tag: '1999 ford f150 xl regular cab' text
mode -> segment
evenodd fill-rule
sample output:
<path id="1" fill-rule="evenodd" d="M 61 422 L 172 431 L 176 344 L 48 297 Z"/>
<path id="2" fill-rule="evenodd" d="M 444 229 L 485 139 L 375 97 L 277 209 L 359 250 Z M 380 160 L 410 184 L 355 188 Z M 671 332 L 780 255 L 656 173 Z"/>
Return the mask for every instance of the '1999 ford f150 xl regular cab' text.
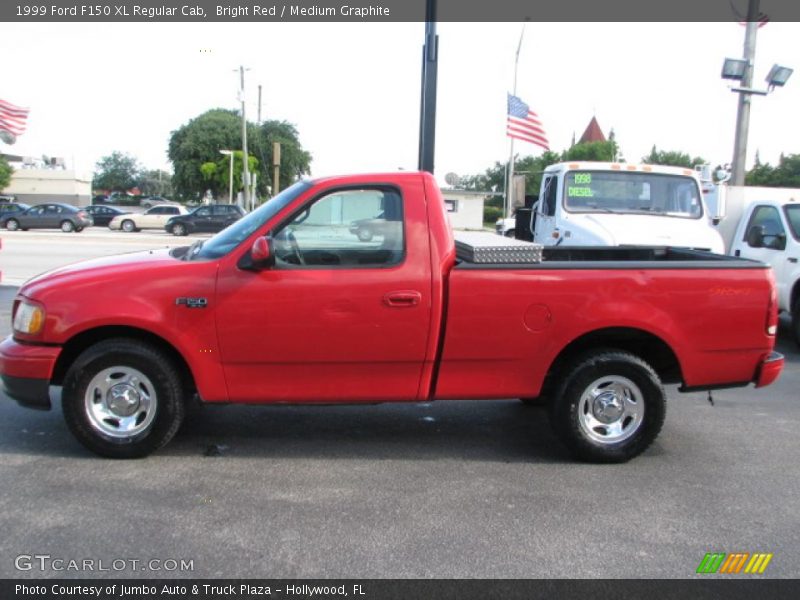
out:
<path id="1" fill-rule="evenodd" d="M 777 326 L 776 290 L 769 267 L 759 262 L 670 247 L 546 248 L 539 262 L 482 261 L 461 254 L 448 223 L 445 204 L 433 177 L 423 172 L 325 178 L 295 184 L 217 235 L 188 247 L 141 252 L 81 262 L 35 277 L 22 286 L 13 304 L 13 334 L 0 344 L 0 371 L 7 394 L 25 406 L 50 409 L 49 385 L 62 386 L 63 413 L 71 432 L 90 450 L 109 457 L 142 457 L 168 442 L 180 426 L 188 403 L 364 403 L 461 399 L 541 398 L 548 401 L 553 428 L 576 458 L 616 463 L 638 455 L 656 438 L 665 417 L 664 383 L 679 383 L 681 391 L 770 384 L 780 375 L 784 358 L 773 351 Z M 378 223 L 368 241 L 350 231 L 355 221 Z"/>

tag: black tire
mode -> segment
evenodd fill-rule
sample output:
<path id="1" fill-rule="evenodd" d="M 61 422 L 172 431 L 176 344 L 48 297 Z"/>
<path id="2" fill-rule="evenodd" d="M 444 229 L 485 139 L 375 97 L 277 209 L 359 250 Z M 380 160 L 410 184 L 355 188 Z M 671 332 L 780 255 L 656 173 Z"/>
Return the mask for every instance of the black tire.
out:
<path id="1" fill-rule="evenodd" d="M 515 236 L 515 231 L 516 230 L 512 229 L 505 232 L 504 236 L 508 238 L 514 238 Z"/>
<path id="2" fill-rule="evenodd" d="M 137 231 L 134 221 L 127 219 L 121 222 L 121 230 L 122 230 L 126 232 L 133 232 Z"/>
<path id="3" fill-rule="evenodd" d="M 581 356 L 563 380 L 550 408 L 551 425 L 574 457 L 590 462 L 611 463 L 625 462 L 645 451 L 655 439 L 662 428 L 666 412 L 666 402 L 664 390 L 658 375 L 646 362 L 627 352 L 615 350 L 598 350 Z"/>
<path id="4" fill-rule="evenodd" d="M 172 231 L 173 235 L 178 236 L 184 236 L 188 235 L 188 230 L 187 226 L 181 223 L 173 224 Z"/>
<path id="5" fill-rule="evenodd" d="M 7 220 L 5 224 L 5 228 L 10 231 L 15 231 L 19 229 L 19 222 L 15 219 L 12 218 Z"/>
<path id="6" fill-rule="evenodd" d="M 181 376 L 170 357 L 158 348 L 134 339 L 116 338 L 97 343 L 80 354 L 65 375 L 62 392 L 62 404 L 65 420 L 71 432 L 85 447 L 99 455 L 111 458 L 138 458 L 146 456 L 166 444 L 177 433 L 185 414 L 184 395 Z M 124 419 L 108 405 L 115 387 L 121 390 L 117 397 L 130 401 L 129 389 L 133 389 L 137 404 L 123 406 L 132 410 L 130 416 L 134 417 L 129 435 L 125 430 Z M 97 389 L 113 381 L 117 381 L 104 395 Z M 103 413 L 106 417 L 98 417 L 98 412 Z M 151 399 L 145 404 L 144 397 Z"/>
<path id="7" fill-rule="evenodd" d="M 84 228 L 82 227 L 77 227 L 75 230 L 76 233 L 78 233 L 82 232 Z"/>
<path id="8" fill-rule="evenodd" d="M 61 231 L 65 233 L 70 233 L 74 231 L 75 231 L 75 227 L 74 223 L 68 220 L 65 220 L 61 222 L 60 227 Z"/>

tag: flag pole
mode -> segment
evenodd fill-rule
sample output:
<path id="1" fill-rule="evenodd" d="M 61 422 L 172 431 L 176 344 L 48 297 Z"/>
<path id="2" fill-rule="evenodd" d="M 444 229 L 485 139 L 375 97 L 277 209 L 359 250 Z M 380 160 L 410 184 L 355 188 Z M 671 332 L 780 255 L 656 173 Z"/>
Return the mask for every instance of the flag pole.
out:
<path id="1" fill-rule="evenodd" d="M 509 218 L 513 202 L 514 180 L 514 138 L 510 137 L 510 152 L 509 165 L 507 173 L 506 188 L 506 192 L 504 212 L 504 218 Z M 517 92 L 517 78 L 519 57 L 522 43 L 525 31 L 525 24 L 523 24 L 515 58 L 513 89 L 512 95 L 516 96 Z"/>

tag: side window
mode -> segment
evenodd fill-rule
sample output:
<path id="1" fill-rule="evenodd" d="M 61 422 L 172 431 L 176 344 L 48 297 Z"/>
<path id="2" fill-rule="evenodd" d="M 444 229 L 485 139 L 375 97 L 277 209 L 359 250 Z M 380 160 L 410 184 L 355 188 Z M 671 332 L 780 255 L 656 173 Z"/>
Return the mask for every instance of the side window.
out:
<path id="1" fill-rule="evenodd" d="M 277 267 L 339 267 L 343 268 L 362 267 L 383 267 L 401 263 L 404 253 L 404 238 L 402 200 L 398 192 L 392 189 L 354 189 L 334 191 L 324 195 L 273 233 L 273 246 Z"/>
<path id="2" fill-rule="evenodd" d="M 754 210 L 746 229 L 744 240 L 752 247 L 763 247 L 780 250 L 785 249 L 786 243 L 786 233 L 777 208 L 770 206 L 758 206 Z M 761 243 L 758 243 L 757 238 L 763 236 Z"/>
<path id="3" fill-rule="evenodd" d="M 210 207 L 204 207 L 197 210 L 196 215 L 198 217 L 206 217 L 211 216 L 212 211 Z"/>
<path id="4" fill-rule="evenodd" d="M 29 214 L 34 215 L 40 215 L 44 213 L 44 207 L 38 206 L 39 207 L 32 208 L 29 212 Z"/>
<path id="5" fill-rule="evenodd" d="M 554 216 L 556 208 L 557 184 L 557 177 L 552 176 L 545 179 L 544 200 L 542 208 L 542 214 L 548 216 Z"/>

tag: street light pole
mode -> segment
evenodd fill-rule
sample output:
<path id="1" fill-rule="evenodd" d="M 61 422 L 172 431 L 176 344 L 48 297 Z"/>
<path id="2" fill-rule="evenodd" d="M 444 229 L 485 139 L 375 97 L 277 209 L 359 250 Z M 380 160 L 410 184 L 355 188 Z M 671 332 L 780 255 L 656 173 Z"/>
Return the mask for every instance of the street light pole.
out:
<path id="1" fill-rule="evenodd" d="M 752 93 L 747 91 L 739 91 L 739 95 L 732 167 L 731 184 L 735 186 L 743 186 L 745 181 L 747 140 L 749 131 L 750 108 L 752 99 Z M 759 24 L 758 20 L 759 10 L 759 0 L 749 0 L 744 45 L 743 58 L 746 62 L 741 82 L 743 90 L 749 90 L 752 86 L 752 78 L 756 46 L 756 35 Z"/>
<path id="2" fill-rule="evenodd" d="M 250 177 L 248 161 L 247 132 L 247 128 L 245 102 L 244 67 L 240 65 L 240 87 L 242 122 L 243 165 L 243 181 L 244 193 L 243 200 L 244 207 L 250 207 Z"/>

